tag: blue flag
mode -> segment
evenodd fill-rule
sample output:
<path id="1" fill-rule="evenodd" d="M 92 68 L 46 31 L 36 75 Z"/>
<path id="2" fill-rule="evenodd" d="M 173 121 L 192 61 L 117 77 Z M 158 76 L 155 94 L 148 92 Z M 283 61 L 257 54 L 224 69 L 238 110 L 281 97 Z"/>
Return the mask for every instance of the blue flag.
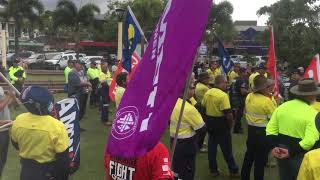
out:
<path id="1" fill-rule="evenodd" d="M 123 35 L 123 55 L 122 66 L 126 71 L 131 72 L 132 64 L 132 55 L 141 39 L 141 32 L 139 28 L 140 27 L 135 18 L 132 12 L 133 11 L 128 11 L 125 22 L 124 26 Z"/>
<path id="2" fill-rule="evenodd" d="M 229 54 L 225 48 L 224 47 L 223 43 L 218 39 L 218 52 L 220 59 L 220 63 L 222 67 L 225 74 L 226 74 L 231 70 L 234 65 L 233 60 L 232 62 Z"/>

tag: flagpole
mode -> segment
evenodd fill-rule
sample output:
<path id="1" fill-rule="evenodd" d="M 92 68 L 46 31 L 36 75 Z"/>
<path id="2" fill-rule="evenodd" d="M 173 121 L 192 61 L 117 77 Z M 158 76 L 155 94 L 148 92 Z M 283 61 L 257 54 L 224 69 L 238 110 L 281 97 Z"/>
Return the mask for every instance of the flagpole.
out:
<path id="1" fill-rule="evenodd" d="M 4 73 L 0 72 L 0 76 L 10 87 L 11 88 L 15 91 L 16 95 L 20 96 L 21 93 L 15 88 L 3 74 Z"/>
<path id="2" fill-rule="evenodd" d="M 191 83 L 193 70 L 194 66 L 198 56 L 198 54 L 197 54 L 194 59 L 191 70 L 190 70 L 187 81 L 186 82 L 183 97 L 183 99 L 180 112 L 179 115 L 178 121 L 177 125 L 174 139 L 172 144 L 171 153 L 171 166 L 173 163 L 173 159 L 175 151 L 178 138 L 178 135 L 182 120 L 183 113 L 185 108 L 185 106 L 187 99 L 188 92 L 190 83 Z"/>

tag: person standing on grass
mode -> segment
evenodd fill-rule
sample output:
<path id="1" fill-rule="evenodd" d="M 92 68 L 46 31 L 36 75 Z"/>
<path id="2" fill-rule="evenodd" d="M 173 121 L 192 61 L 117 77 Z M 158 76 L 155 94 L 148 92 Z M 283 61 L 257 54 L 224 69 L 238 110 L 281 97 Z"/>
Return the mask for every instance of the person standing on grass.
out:
<path id="1" fill-rule="evenodd" d="M 82 69 L 82 65 L 80 61 L 78 60 L 77 60 L 73 62 L 73 67 L 72 71 L 68 74 L 68 97 L 70 97 L 75 96 L 77 99 L 79 104 L 80 114 L 79 120 L 81 120 L 83 117 L 85 113 L 86 109 L 88 92 L 91 91 L 92 86 L 90 82 L 88 82 L 86 78 Z"/>
<path id="2" fill-rule="evenodd" d="M 9 90 L 7 95 L 6 96 L 2 87 L 0 87 L 0 126 L 8 125 L 12 124 L 11 118 L 11 114 L 9 109 L 8 106 L 10 104 L 13 102 L 16 96 L 13 90 Z M 8 149 L 9 143 L 9 127 L 3 127 L 5 128 L 0 128 L 0 180 L 1 178 L 3 169 L 5 165 L 7 158 Z"/>
<path id="3" fill-rule="evenodd" d="M 219 145 L 223 153 L 224 158 L 228 165 L 230 173 L 230 177 L 239 177 L 239 169 L 235 162 L 232 151 L 231 129 L 233 125 L 233 115 L 228 94 L 225 92 L 227 89 L 227 81 L 224 75 L 218 75 L 215 79 L 215 87 L 211 89 L 205 94 L 202 102 L 202 106 L 204 107 L 207 118 L 206 124 L 209 136 L 208 147 L 208 156 L 210 172 L 213 177 L 219 176 L 219 172 L 217 163 L 216 159 L 217 151 L 217 146 Z"/>
<path id="4" fill-rule="evenodd" d="M 210 61 L 209 64 L 209 68 L 206 72 L 209 74 L 210 78 L 210 85 L 213 85 L 216 77 L 217 76 L 222 74 L 222 70 L 219 64 L 219 61 L 216 59 L 214 59 Z"/>
<path id="5" fill-rule="evenodd" d="M 120 180 L 118 179 L 125 180 L 173 180 L 173 174 L 171 170 L 170 163 L 170 157 L 169 153 L 167 149 L 163 144 L 159 142 L 156 146 L 144 155 L 137 158 L 127 159 L 119 157 L 114 157 L 107 153 L 104 158 L 104 163 L 106 175 L 106 180 Z"/>
<path id="6" fill-rule="evenodd" d="M 178 132 L 178 138 L 173 158 L 173 167 L 174 175 L 176 179 L 193 180 L 195 175 L 196 165 L 196 155 L 198 148 L 198 137 L 206 133 L 205 124 L 200 113 L 198 111 L 188 100 L 185 104 L 180 128 Z M 170 120 L 170 137 L 171 147 L 174 140 L 180 113 L 182 107 L 183 99 L 183 91 L 177 101 L 175 106 L 172 112 Z M 188 89 L 188 95 L 187 99 L 193 97 L 194 91 L 194 86 L 192 85 L 187 87 Z"/>
<path id="7" fill-rule="evenodd" d="M 18 115 L 13 123 L 11 133 L 11 140 L 13 145 L 19 152 L 21 167 L 20 180 L 67 180 L 69 175 L 69 138 L 64 124 L 50 115 L 54 106 L 54 99 L 52 94 L 47 89 L 37 86 L 30 86 L 22 92 L 21 97 L 20 96 L 21 101 L 29 112 Z"/>
<path id="8" fill-rule="evenodd" d="M 127 86 L 128 80 L 128 74 L 124 72 L 120 73 L 117 77 L 116 81 L 117 85 L 115 95 L 115 99 L 116 107 L 117 109 L 121 101 L 123 95 Z"/>
<path id="9" fill-rule="evenodd" d="M 235 114 L 235 123 L 233 132 L 237 134 L 241 134 L 243 131 L 241 123 L 243 115 L 245 103 L 246 96 L 248 95 L 249 91 L 248 83 L 247 78 L 247 72 L 245 68 L 240 68 L 239 75 L 240 76 L 236 78 L 234 83 L 232 85 L 231 92 L 232 90 L 231 103 L 233 110 L 234 108 Z"/>
<path id="10" fill-rule="evenodd" d="M 73 67 L 73 61 L 72 60 L 68 60 L 67 65 L 67 66 L 64 70 L 64 74 L 66 83 L 65 86 L 64 90 L 67 92 L 68 92 L 68 76 L 71 71 L 72 71 Z"/>
<path id="11" fill-rule="evenodd" d="M 250 180 L 251 168 L 254 162 L 254 180 L 264 180 L 264 169 L 269 150 L 266 141 L 266 128 L 268 121 L 276 107 L 276 106 L 272 101 L 270 97 L 271 92 L 269 86 L 274 84 L 273 80 L 268 79 L 261 75 L 255 76 L 254 83 L 253 92 L 249 94 L 246 98 L 245 103 L 245 117 L 247 121 L 248 125 L 247 148 L 244 159 L 241 171 L 241 180 Z"/>
<path id="12" fill-rule="evenodd" d="M 252 91 L 254 85 L 253 82 L 256 76 L 261 75 L 265 76 L 267 78 L 268 76 L 266 72 L 267 69 L 264 63 L 259 64 L 256 68 L 255 67 L 256 72 L 251 74 L 249 77 L 249 87 Z"/>
<path id="13" fill-rule="evenodd" d="M 9 71 L 9 75 L 12 85 L 20 92 L 21 92 L 24 84 L 24 82 L 26 78 L 26 74 L 23 68 L 24 67 L 19 66 L 20 59 L 14 59 L 13 66 L 10 67 L 8 71 Z"/>
<path id="14" fill-rule="evenodd" d="M 92 86 L 92 90 L 90 94 L 90 100 L 89 102 L 90 106 L 95 106 L 97 105 L 99 101 L 98 102 L 99 97 L 97 92 L 98 92 L 99 79 L 100 75 L 100 71 L 97 67 L 97 65 L 95 61 L 91 61 L 90 67 L 87 71 L 87 76 Z"/>
<path id="15" fill-rule="evenodd" d="M 320 89 L 317 84 L 313 79 L 303 79 L 298 82 L 298 84 L 290 89 L 290 91 L 294 96 L 295 99 L 287 102 L 278 107 L 273 113 L 271 119 L 268 124 L 266 129 L 267 139 L 272 149 L 272 155 L 278 159 L 279 174 L 281 180 L 296 180 L 302 160 L 306 152 L 313 148 L 319 139 L 319 133 L 316 128 L 315 121 L 318 121 L 320 117 L 318 112 L 313 107 L 309 106 L 316 101 L 316 96 L 320 94 Z"/>
<path id="16" fill-rule="evenodd" d="M 106 125 L 112 125 L 112 121 L 108 121 L 109 109 L 110 98 L 109 93 L 109 85 L 112 80 L 111 77 L 108 67 L 108 63 L 106 62 L 102 62 L 101 65 L 101 71 L 99 80 L 100 82 L 99 95 L 100 93 L 100 101 L 101 117 L 101 121 Z"/>

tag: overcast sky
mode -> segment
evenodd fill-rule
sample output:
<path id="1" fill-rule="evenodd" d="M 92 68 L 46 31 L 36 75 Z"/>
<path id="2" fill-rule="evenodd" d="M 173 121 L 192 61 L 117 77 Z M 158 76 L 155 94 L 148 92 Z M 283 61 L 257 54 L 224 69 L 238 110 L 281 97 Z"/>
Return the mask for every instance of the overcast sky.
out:
<path id="1" fill-rule="evenodd" d="M 279 0 L 227 0 L 232 3 L 234 7 L 233 20 L 258 20 L 258 24 L 261 25 L 265 25 L 267 19 L 268 18 L 264 16 L 259 18 L 256 14 L 257 10 L 261 7 L 272 4 Z M 84 4 L 89 2 L 97 4 L 100 8 L 103 14 L 106 10 L 106 0 L 73 0 L 77 5 Z M 53 10 L 56 6 L 56 4 L 58 0 L 42 0 L 47 8 Z M 223 1 L 225 0 L 215 0 L 217 4 L 218 3 Z"/>

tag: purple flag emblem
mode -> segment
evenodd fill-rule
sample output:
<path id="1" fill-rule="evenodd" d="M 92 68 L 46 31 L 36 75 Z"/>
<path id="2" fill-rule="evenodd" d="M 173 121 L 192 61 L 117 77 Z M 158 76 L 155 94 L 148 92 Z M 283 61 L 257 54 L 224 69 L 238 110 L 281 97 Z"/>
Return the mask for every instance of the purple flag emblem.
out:
<path id="1" fill-rule="evenodd" d="M 137 157 L 143 155 L 151 149 L 158 143 L 166 128 L 173 108 L 179 96 L 182 92 L 188 75 L 191 69 L 192 65 L 197 49 L 200 45 L 211 8 L 212 0 L 169 0 L 165 9 L 153 33 L 146 51 L 135 73 L 130 81 L 120 104 L 114 120 L 110 134 L 106 151 L 112 155 L 127 158 Z"/>

